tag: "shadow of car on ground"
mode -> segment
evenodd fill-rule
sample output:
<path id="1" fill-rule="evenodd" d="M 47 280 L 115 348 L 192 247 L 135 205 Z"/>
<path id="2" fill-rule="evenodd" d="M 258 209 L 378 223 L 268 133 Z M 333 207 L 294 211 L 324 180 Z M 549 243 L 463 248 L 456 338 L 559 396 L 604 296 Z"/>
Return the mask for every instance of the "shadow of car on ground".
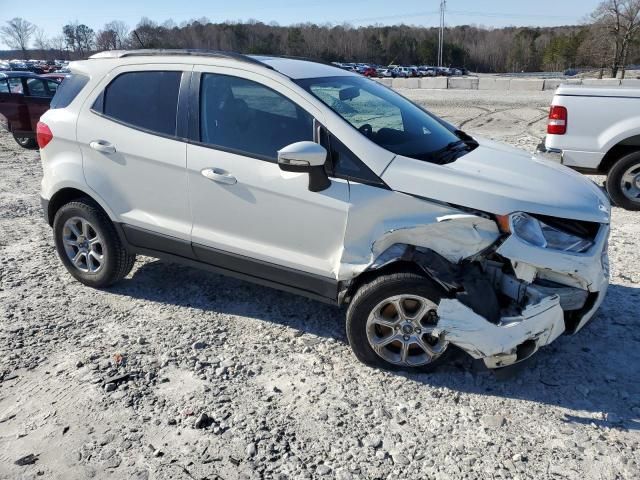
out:
<path id="1" fill-rule="evenodd" d="M 471 394 L 488 395 L 554 405 L 580 412 L 585 415 L 565 414 L 564 422 L 593 424 L 615 428 L 640 429 L 640 356 L 640 318 L 635 307 L 640 301 L 640 288 L 611 284 L 605 300 L 596 317 L 575 336 L 563 336 L 551 345 L 541 349 L 530 359 L 515 366 L 489 374 L 481 361 L 473 361 L 465 355 L 432 374 L 396 373 L 416 382 L 435 388 L 447 388 Z M 295 295 L 231 278 L 154 259 L 135 269 L 132 277 L 109 289 L 110 293 L 166 304 L 237 316 L 243 316 L 277 324 L 309 334 L 333 339 L 345 345 L 345 355 L 350 355 L 344 327 L 344 310 Z"/>

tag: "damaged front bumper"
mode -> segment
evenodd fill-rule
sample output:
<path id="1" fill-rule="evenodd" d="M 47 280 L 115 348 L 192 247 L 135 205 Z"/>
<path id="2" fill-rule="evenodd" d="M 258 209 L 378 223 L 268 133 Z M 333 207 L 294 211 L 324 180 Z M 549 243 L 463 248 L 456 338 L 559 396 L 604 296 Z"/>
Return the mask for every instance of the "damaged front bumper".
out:
<path id="1" fill-rule="evenodd" d="M 591 248 L 587 253 L 577 254 L 560 252 L 531 246 L 513 236 L 508 237 L 496 251 L 499 256 L 512 264 L 514 274 L 504 273 L 503 265 L 494 261 L 486 261 L 483 268 L 487 280 L 491 282 L 496 293 L 509 301 L 509 305 L 501 309 L 500 317 L 497 322 L 491 322 L 479 314 L 478 310 L 458 299 L 443 299 L 439 304 L 437 329 L 432 333 L 437 336 L 441 335 L 476 359 L 482 359 L 488 368 L 497 368 L 513 364 L 529 357 L 540 348 L 551 343 L 563 333 L 576 333 L 593 317 L 603 300 L 608 286 L 609 268 L 607 251 L 609 227 L 603 224 Z"/>
<path id="2" fill-rule="evenodd" d="M 550 343 L 565 331 L 564 314 L 557 295 L 544 298 L 539 304 L 527 306 L 519 316 L 503 317 L 497 325 L 491 323 L 457 300 L 446 299 L 441 301 L 438 309 L 439 321 L 434 335 L 441 335 L 476 359 L 482 359 L 488 368 L 496 368 L 512 364 L 527 358 L 541 347 Z"/>

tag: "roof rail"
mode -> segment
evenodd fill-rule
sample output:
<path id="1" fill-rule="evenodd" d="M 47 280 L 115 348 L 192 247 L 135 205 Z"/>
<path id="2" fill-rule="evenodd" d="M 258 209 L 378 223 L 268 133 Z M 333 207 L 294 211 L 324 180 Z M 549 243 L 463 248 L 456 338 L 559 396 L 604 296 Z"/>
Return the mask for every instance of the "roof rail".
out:
<path id="1" fill-rule="evenodd" d="M 207 57 L 226 58 L 262 66 L 266 68 L 273 69 L 272 67 L 249 56 L 235 52 L 200 49 L 140 49 L 136 50 L 114 50 L 104 51 L 90 56 L 89 59 L 114 58 L 120 58 L 140 56 L 194 56 Z"/>
<path id="2" fill-rule="evenodd" d="M 336 66 L 329 62 L 321 59 L 314 58 L 302 56 L 287 55 L 271 54 L 253 54 L 249 56 L 255 59 L 261 59 L 259 58 L 268 59 L 266 58 L 282 59 L 297 60 L 304 61 L 321 64 L 329 66 Z"/>

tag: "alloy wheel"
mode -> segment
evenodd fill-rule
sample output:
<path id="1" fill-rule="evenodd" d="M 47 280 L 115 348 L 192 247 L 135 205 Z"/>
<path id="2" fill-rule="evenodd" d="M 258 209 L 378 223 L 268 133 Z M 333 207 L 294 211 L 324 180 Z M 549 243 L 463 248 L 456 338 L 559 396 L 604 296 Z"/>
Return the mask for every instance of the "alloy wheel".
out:
<path id="1" fill-rule="evenodd" d="M 105 263 L 105 255 L 103 241 L 97 230 L 86 219 L 79 217 L 71 217 L 64 223 L 62 234 L 62 239 L 65 251 L 67 256 L 75 268 L 85 273 L 96 273 L 100 271 Z"/>
<path id="2" fill-rule="evenodd" d="M 640 203 L 640 164 L 635 164 L 626 170 L 621 179 L 620 182 L 621 189 L 624 195 L 630 200 L 635 203 Z"/>
<path id="3" fill-rule="evenodd" d="M 430 300 L 423 297 L 412 295 L 397 295 L 386 299 L 379 303 L 369 314 L 366 325 L 366 332 L 369 343 L 376 354 L 391 364 L 408 367 L 418 367 L 432 362 L 444 353 L 449 343 L 441 336 L 433 335 L 437 321 L 437 305 Z"/>

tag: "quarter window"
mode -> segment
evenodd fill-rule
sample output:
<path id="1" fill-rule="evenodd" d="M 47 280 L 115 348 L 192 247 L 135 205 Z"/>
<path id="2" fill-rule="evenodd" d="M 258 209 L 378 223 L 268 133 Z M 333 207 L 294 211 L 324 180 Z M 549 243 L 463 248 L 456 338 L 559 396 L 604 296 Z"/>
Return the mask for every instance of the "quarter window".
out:
<path id="1" fill-rule="evenodd" d="M 64 79 L 64 80 L 56 90 L 56 92 L 51 102 L 50 109 L 65 108 L 70 104 L 89 81 L 89 77 L 78 74 L 74 74 Z M 102 112 L 101 107 L 99 112 Z"/>
<path id="2" fill-rule="evenodd" d="M 276 160 L 278 150 L 292 143 L 306 140 L 313 141 L 313 119 L 311 115 L 284 96 L 259 83 L 231 76 L 204 73 L 201 80 L 200 103 L 200 138 L 202 143 L 247 154 L 269 160 Z"/>
<path id="3" fill-rule="evenodd" d="M 6 79 L 0 79 L 0 93 L 8 93 L 10 92 L 8 83 Z"/>
<path id="4" fill-rule="evenodd" d="M 47 86 L 49 90 L 51 96 L 55 95 L 56 92 L 59 85 L 57 82 L 53 81 L 47 81 Z"/>
<path id="5" fill-rule="evenodd" d="M 182 72 L 170 71 L 146 71 L 142 72 L 132 72 L 121 74 L 110 83 L 96 103 L 93 108 L 106 116 L 135 127 L 170 136 L 176 136 L 176 119 L 179 89 Z"/>

